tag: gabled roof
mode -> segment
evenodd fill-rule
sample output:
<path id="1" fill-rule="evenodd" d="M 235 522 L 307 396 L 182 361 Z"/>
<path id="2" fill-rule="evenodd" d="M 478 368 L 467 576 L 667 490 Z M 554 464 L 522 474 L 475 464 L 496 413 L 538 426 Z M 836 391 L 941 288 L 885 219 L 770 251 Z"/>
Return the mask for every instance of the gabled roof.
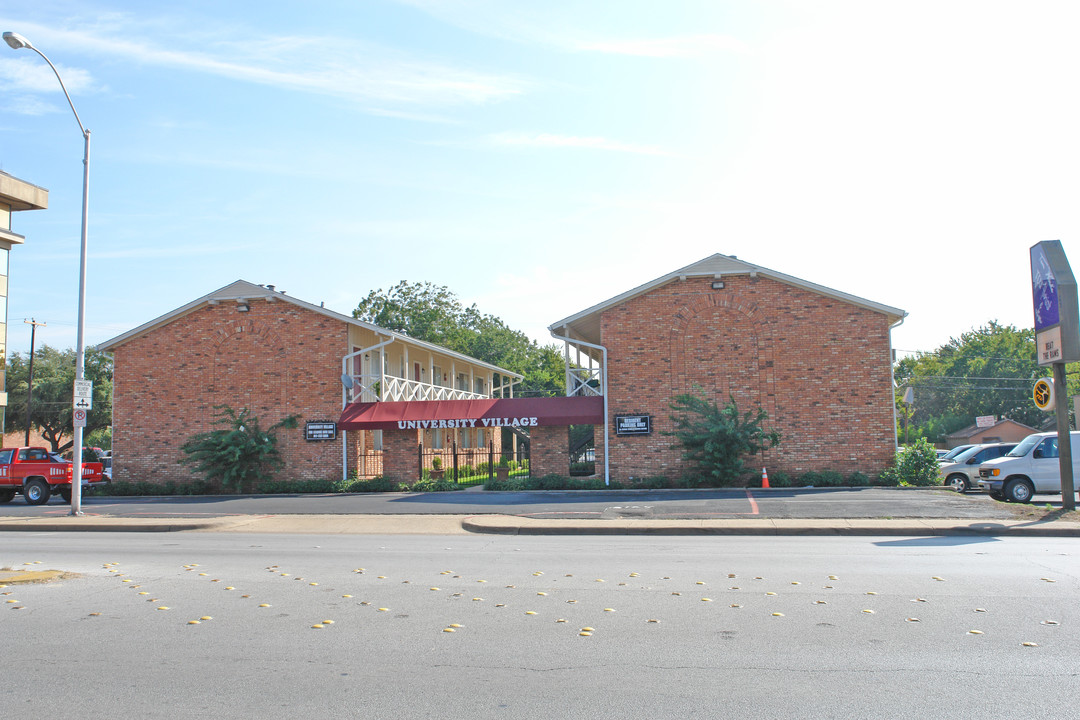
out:
<path id="1" fill-rule="evenodd" d="M 871 301 L 740 260 L 734 256 L 727 256 L 717 253 L 692 264 L 669 273 L 550 325 L 548 330 L 557 337 L 565 336 L 596 344 L 600 344 L 600 317 L 604 311 L 674 281 L 691 277 L 714 277 L 719 280 L 726 276 L 743 275 L 767 277 L 786 284 L 887 315 L 891 326 L 907 316 L 906 311 Z"/>
<path id="2" fill-rule="evenodd" d="M 979 427 L 978 425 L 972 425 L 956 431 L 947 435 L 946 437 L 959 439 L 964 438 L 969 438 L 982 433 L 987 432 L 1005 425 L 1012 425 L 1032 433 L 1038 432 L 1036 429 L 1019 422 L 1006 418 L 1001 418 L 995 422 L 992 426 Z"/>
<path id="3" fill-rule="evenodd" d="M 295 298 L 275 289 L 272 285 L 264 286 L 238 280 L 232 283 L 111 339 L 96 345 L 96 349 L 111 352 L 128 341 L 204 307 L 232 302 L 263 300 L 269 302 L 285 302 L 325 316 L 349 325 L 364 328 L 384 337 L 483 367 L 508 377 L 521 378 L 520 374 L 479 360 L 435 344 L 413 338 L 337 312 Z M 347 348 L 341 355 L 348 353 Z"/>

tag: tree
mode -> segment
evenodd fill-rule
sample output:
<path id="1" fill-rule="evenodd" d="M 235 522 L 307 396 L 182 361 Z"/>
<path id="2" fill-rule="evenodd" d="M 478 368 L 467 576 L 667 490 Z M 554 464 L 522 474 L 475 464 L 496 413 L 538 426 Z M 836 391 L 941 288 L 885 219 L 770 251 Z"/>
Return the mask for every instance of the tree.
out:
<path id="1" fill-rule="evenodd" d="M 181 447 L 186 456 L 182 462 L 194 465 L 196 471 L 203 474 L 209 483 L 233 490 L 250 491 L 255 481 L 269 479 L 273 471 L 283 465 L 277 446 L 276 430 L 284 428 L 291 429 L 297 428 L 299 416 L 293 415 L 285 418 L 264 431 L 260 427 L 258 419 L 245 408 L 237 412 L 227 405 L 217 405 L 214 423 L 227 428 L 197 434 L 188 439 Z"/>
<path id="2" fill-rule="evenodd" d="M 514 394 L 540 396 L 562 395 L 565 391 L 565 376 L 562 358 L 556 345 L 540 345 L 521 332 L 510 328 L 499 318 L 481 313 L 475 304 L 466 308 L 455 294 L 445 286 L 437 286 L 429 282 L 411 283 L 402 281 L 388 290 L 373 290 L 361 301 L 353 312 L 354 317 L 410 337 L 434 343 L 525 376 Z"/>
<path id="3" fill-rule="evenodd" d="M 909 424 L 910 439 L 925 437 L 932 442 L 940 442 L 950 433 L 972 424 L 977 416 L 1005 417 L 1038 428 L 1049 416 L 1034 406 L 1030 395 L 1035 380 L 1049 374 L 1049 369 L 1038 365 L 1033 330 L 1000 325 L 992 320 L 988 325 L 965 333 L 933 351 L 902 358 L 895 367 L 898 404 L 902 413 L 910 413 Z M 901 399 L 907 387 L 914 388 L 914 402 L 911 408 L 904 408 Z M 1075 391 L 1076 379 L 1070 380 L 1070 390 Z M 902 423 L 898 432 L 904 437 Z M 1078 368 L 1069 366 L 1070 373 Z"/>
<path id="4" fill-rule="evenodd" d="M 31 404 L 30 431 L 39 431 L 50 444 L 53 452 L 64 452 L 73 446 L 72 412 L 76 353 L 71 349 L 60 351 L 45 344 L 34 352 L 34 383 Z M 112 424 L 112 361 L 109 355 L 91 347 L 86 349 L 84 377 L 93 382 L 93 409 L 87 413 L 87 424 L 84 432 L 87 437 L 97 430 L 99 435 Z M 26 404 L 29 373 L 29 358 L 17 352 L 10 355 L 6 363 L 8 402 L 5 418 L 5 431 L 26 431 Z"/>
<path id="5" fill-rule="evenodd" d="M 718 486 L 732 485 L 743 472 L 743 457 L 765 451 L 779 444 L 781 436 L 778 431 L 763 428 L 768 414 L 761 408 L 740 414 L 733 396 L 722 409 L 716 402 L 707 398 L 697 388 L 696 393 L 677 394 L 670 407 L 679 414 L 671 416 L 676 430 L 663 433 L 677 437 L 683 448 L 683 458 L 691 463 L 696 471 L 709 478 Z"/>

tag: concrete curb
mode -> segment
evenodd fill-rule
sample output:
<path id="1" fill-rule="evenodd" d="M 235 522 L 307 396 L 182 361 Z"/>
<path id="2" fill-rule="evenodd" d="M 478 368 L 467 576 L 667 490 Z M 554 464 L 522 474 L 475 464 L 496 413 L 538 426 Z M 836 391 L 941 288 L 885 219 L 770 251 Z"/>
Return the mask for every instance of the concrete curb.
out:
<path id="1" fill-rule="evenodd" d="M 216 532 L 296 534 L 419 534 L 582 535 L 605 536 L 630 535 L 680 536 L 939 536 L 1080 537 L 1080 523 L 1064 521 L 994 521 L 950 518 L 848 519 L 699 519 L 673 520 L 639 519 L 541 519 L 509 515 L 236 515 L 214 518 L 128 518 L 101 516 L 42 518 L 16 518 L 0 520 L 0 532 Z"/>
<path id="2" fill-rule="evenodd" d="M 485 515 L 463 518 L 462 527 L 472 533 L 515 535 L 677 535 L 808 536 L 927 536 L 960 535 L 1024 537 L 1080 537 L 1080 524 L 1060 521 L 1030 522 L 1002 521 L 974 521 L 962 519 L 847 519 L 665 520 L 573 520 L 539 519 L 511 516 Z"/>

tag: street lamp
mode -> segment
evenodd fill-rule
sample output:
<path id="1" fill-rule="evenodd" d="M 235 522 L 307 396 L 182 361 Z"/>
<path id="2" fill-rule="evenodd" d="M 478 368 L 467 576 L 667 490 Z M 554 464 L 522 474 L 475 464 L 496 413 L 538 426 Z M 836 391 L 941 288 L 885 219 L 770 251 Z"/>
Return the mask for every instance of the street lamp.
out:
<path id="1" fill-rule="evenodd" d="M 3 32 L 3 40 L 13 49 L 30 49 L 44 59 L 56 76 L 74 115 L 84 140 L 82 213 L 80 254 L 76 362 L 76 381 L 83 381 L 85 373 L 85 347 L 84 340 L 85 318 L 85 292 L 89 183 L 89 161 L 90 131 L 84 127 L 73 104 L 61 77 L 53 63 L 24 37 L 14 32 Z M 71 498 L 71 515 L 75 516 L 82 515 L 81 507 L 83 431 L 85 420 L 81 423 L 73 418 L 74 430 L 74 438 Z"/>

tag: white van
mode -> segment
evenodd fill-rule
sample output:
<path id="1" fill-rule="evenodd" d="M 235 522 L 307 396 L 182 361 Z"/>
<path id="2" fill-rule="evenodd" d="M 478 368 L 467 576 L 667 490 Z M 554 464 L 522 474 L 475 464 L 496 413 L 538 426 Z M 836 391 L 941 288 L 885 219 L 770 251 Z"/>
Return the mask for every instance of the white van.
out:
<path id="1" fill-rule="evenodd" d="M 1029 503 L 1035 493 L 1061 493 L 1061 487 L 1057 432 L 1045 432 L 1029 435 L 1005 456 L 984 462 L 979 468 L 979 484 L 993 499 Z M 1070 432 L 1074 480 L 1080 477 L 1080 432 Z"/>

